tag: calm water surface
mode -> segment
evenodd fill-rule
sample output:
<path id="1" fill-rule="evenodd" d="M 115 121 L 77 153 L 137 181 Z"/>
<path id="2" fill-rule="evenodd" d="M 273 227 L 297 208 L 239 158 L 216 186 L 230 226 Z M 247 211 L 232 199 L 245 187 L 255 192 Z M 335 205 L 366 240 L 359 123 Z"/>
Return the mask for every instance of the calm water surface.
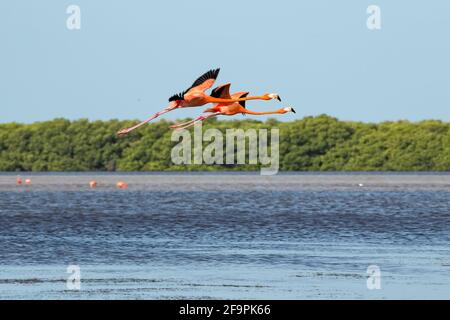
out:
<path id="1" fill-rule="evenodd" d="M 294 174 L 263 177 L 256 174 L 84 174 L 22 174 L 22 178 L 31 177 L 31 186 L 17 186 L 13 174 L 0 174 L 0 299 L 75 299 L 84 298 L 117 299 L 237 298 L 250 299 L 312 299 L 450 298 L 450 174 Z M 80 265 L 81 273 L 81 290 L 73 291 L 66 288 L 67 265 Z M 381 270 L 381 290 L 367 290 L 368 265 L 377 265 Z M 125 180 L 130 186 L 125 190 L 115 189 L 115 182 Z M 88 188 L 90 179 L 96 179 L 99 185 L 96 189 Z"/>

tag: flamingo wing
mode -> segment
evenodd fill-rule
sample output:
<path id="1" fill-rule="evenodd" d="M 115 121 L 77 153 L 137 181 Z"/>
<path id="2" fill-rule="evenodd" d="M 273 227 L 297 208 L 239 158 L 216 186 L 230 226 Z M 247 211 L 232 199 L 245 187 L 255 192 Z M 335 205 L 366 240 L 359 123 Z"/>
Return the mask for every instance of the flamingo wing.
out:
<path id="1" fill-rule="evenodd" d="M 169 98 L 169 102 L 179 100 L 184 100 L 184 95 L 188 93 L 199 92 L 203 92 L 212 87 L 220 71 L 220 68 L 216 68 L 218 69 L 213 69 L 205 73 L 196 80 L 194 82 L 189 88 L 182 92 L 178 94 L 176 94 Z"/>
<path id="2" fill-rule="evenodd" d="M 211 93 L 211 97 L 219 98 L 224 99 L 231 99 L 231 96 L 229 92 L 230 86 L 232 84 L 228 83 L 217 87 L 213 89 Z"/>
<path id="3" fill-rule="evenodd" d="M 233 99 L 238 99 L 246 97 L 249 93 L 250 92 L 238 92 L 231 95 L 232 100 Z M 245 105 L 246 101 L 240 101 L 236 103 L 240 104 L 240 105 L 245 108 Z"/>
<path id="4" fill-rule="evenodd" d="M 243 98 L 247 96 L 248 96 L 249 92 L 239 92 L 232 94 L 232 99 L 236 99 Z M 237 102 L 238 106 L 239 106 L 245 109 L 245 105 L 246 101 L 239 101 L 241 102 Z M 241 114 L 245 116 L 245 113 L 243 113 Z"/>
<path id="5" fill-rule="evenodd" d="M 187 91 L 190 92 L 196 91 L 200 91 L 203 92 L 212 87 L 214 83 L 217 78 L 220 71 L 220 68 L 219 68 L 208 71 L 197 79 Z"/>
<path id="6" fill-rule="evenodd" d="M 219 111 L 223 113 L 221 114 L 228 115 L 234 115 L 241 112 L 242 109 L 245 109 L 245 101 L 239 101 L 241 102 L 236 102 L 225 104 L 217 104 L 212 108 L 206 110 L 203 112 L 214 112 Z M 236 93 L 231 94 L 231 98 L 233 99 L 237 99 L 248 96 L 248 92 L 238 92 Z"/>

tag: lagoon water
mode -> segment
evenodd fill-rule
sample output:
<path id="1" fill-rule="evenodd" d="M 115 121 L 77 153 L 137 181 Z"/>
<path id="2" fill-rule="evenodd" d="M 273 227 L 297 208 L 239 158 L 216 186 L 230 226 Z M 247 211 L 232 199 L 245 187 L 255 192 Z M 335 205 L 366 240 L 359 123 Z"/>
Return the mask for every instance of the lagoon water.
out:
<path id="1" fill-rule="evenodd" d="M 450 299 L 450 174 L 440 173 L 403 174 L 351 173 L 301 173 L 260 176 L 256 173 L 198 174 L 155 173 L 149 174 L 112 174 L 84 173 L 62 174 L 21 174 L 33 181 L 29 186 L 15 184 L 16 174 L 0 174 L 0 299 L 176 299 L 180 298 L 221 299 Z M 81 290 L 69 290 L 67 286 L 67 265 L 79 265 L 81 274 Z M 381 269 L 380 289 L 369 290 L 367 268 L 373 264 Z M 115 183 L 120 180 L 127 182 L 130 188 L 122 190 L 116 189 Z M 92 178 L 99 182 L 96 190 L 88 187 Z"/>

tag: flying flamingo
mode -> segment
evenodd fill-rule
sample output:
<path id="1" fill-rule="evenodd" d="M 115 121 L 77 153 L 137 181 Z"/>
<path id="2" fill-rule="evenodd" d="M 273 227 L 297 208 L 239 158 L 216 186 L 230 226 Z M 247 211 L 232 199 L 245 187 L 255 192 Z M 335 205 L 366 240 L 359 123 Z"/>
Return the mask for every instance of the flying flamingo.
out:
<path id="1" fill-rule="evenodd" d="M 219 73 L 220 69 L 215 69 L 207 72 L 201 76 L 186 90 L 169 98 L 169 104 L 166 108 L 134 126 L 120 130 L 117 134 L 120 135 L 124 135 L 138 128 L 165 113 L 169 112 L 178 108 L 195 107 L 204 105 L 208 103 L 217 103 L 228 104 L 250 100 L 266 100 L 277 99 L 281 102 L 281 99 L 278 94 L 272 93 L 267 93 L 260 96 L 233 98 L 226 98 L 220 97 L 220 88 L 228 86 L 229 88 L 229 84 L 221 86 L 212 91 L 211 95 L 206 94 L 205 91 L 212 87 Z"/>
<path id="2" fill-rule="evenodd" d="M 286 107 L 278 109 L 273 111 L 261 112 L 257 112 L 249 110 L 245 108 L 245 100 L 243 101 L 235 102 L 231 104 L 224 104 L 220 103 L 216 104 L 212 107 L 205 110 L 204 112 L 209 114 L 200 116 L 190 121 L 184 123 L 176 124 L 169 127 L 179 130 L 187 128 L 191 126 L 200 121 L 203 121 L 209 118 L 214 117 L 221 115 L 232 116 L 241 113 L 244 115 L 247 114 L 257 115 L 278 114 L 284 114 L 290 112 L 296 113 L 292 107 Z M 231 96 L 232 99 L 237 99 L 248 96 L 248 92 L 239 92 L 232 95 Z"/>

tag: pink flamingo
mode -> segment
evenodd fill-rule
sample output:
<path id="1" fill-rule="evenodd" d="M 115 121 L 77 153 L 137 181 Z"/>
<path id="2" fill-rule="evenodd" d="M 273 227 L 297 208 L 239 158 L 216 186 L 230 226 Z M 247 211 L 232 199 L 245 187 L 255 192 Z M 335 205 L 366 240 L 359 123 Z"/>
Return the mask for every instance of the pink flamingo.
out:
<path id="1" fill-rule="evenodd" d="M 195 107 L 204 105 L 208 103 L 218 103 L 227 104 L 249 100 L 266 100 L 277 99 L 281 102 L 281 99 L 278 94 L 272 93 L 267 93 L 260 96 L 233 98 L 224 98 L 220 96 L 218 91 L 225 86 L 229 86 L 229 84 L 219 87 L 212 91 L 211 95 L 206 94 L 205 91 L 212 87 L 219 73 L 220 69 L 215 69 L 207 72 L 201 76 L 186 90 L 169 98 L 169 105 L 163 110 L 158 112 L 149 118 L 131 127 L 120 130 L 117 134 L 120 135 L 124 135 L 138 128 L 163 114 L 169 112 L 178 108 Z"/>
<path id="2" fill-rule="evenodd" d="M 292 107 L 286 107 L 278 109 L 273 111 L 261 112 L 257 112 L 249 110 L 245 108 L 245 101 L 241 101 L 228 104 L 224 104 L 220 103 L 216 104 L 212 107 L 205 110 L 204 112 L 209 114 L 200 116 L 190 121 L 184 123 L 176 124 L 169 127 L 179 130 L 187 128 L 191 126 L 200 121 L 203 121 L 207 119 L 221 115 L 231 116 L 242 113 L 243 115 L 248 114 L 256 115 L 279 114 L 284 114 L 290 112 L 296 113 Z M 231 96 L 232 99 L 237 99 L 248 96 L 248 92 L 239 92 L 232 95 Z"/>

